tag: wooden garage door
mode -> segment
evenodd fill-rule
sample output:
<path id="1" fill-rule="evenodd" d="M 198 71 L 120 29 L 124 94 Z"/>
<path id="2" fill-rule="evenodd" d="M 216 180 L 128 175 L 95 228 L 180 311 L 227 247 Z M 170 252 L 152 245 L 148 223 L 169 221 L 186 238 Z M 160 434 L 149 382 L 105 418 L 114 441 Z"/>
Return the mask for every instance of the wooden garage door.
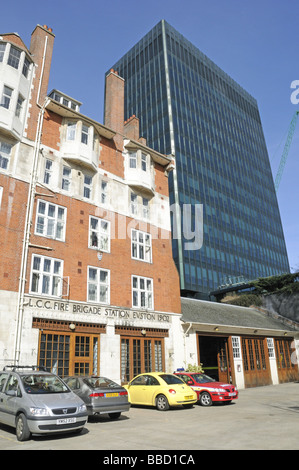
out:
<path id="1" fill-rule="evenodd" d="M 275 347 L 277 364 L 279 381 L 281 383 L 294 381 L 299 379 L 298 371 L 298 367 L 296 358 L 295 353 L 295 349 L 294 342 L 290 339 L 275 339 Z"/>
<path id="2" fill-rule="evenodd" d="M 264 338 L 242 338 L 242 347 L 243 361 L 244 371 L 245 387 L 252 387 L 271 384 L 272 382 L 269 362 L 268 351 L 266 341 Z"/>

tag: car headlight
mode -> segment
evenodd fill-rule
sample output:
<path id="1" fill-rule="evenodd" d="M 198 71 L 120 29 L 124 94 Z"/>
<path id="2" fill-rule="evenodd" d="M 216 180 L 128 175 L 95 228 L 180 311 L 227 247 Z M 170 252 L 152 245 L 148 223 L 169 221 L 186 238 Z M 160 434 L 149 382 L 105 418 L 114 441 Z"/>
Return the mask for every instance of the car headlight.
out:
<path id="1" fill-rule="evenodd" d="M 85 404 L 83 404 L 79 406 L 78 411 L 81 413 L 83 413 L 87 411 L 87 409 Z"/>
<path id="2" fill-rule="evenodd" d="M 30 409 L 30 413 L 34 416 L 40 417 L 45 416 L 49 416 L 49 410 L 45 408 L 39 408 L 31 407 Z"/>

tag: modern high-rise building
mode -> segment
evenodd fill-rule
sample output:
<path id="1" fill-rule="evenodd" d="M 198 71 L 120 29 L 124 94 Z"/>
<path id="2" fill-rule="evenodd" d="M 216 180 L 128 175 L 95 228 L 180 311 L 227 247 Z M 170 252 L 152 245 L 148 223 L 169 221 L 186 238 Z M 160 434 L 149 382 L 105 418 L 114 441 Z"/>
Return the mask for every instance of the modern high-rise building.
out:
<path id="1" fill-rule="evenodd" d="M 175 156 L 176 167 L 169 177 L 170 200 L 173 218 L 173 255 L 180 274 L 181 289 L 183 294 L 205 298 L 212 291 L 232 280 L 241 277 L 248 280 L 290 271 L 278 205 L 260 116 L 256 100 L 198 49 L 163 19 L 118 61 L 112 67 L 126 80 L 125 95 L 125 120 L 134 114 L 139 118 L 141 135 L 146 138 L 148 145 L 163 154 Z M 182 210 L 190 205 L 195 216 L 192 226 Z M 201 207 L 203 218 L 202 243 L 197 232 L 201 226 Z M 194 243 L 189 243 L 190 232 L 194 233 Z"/>

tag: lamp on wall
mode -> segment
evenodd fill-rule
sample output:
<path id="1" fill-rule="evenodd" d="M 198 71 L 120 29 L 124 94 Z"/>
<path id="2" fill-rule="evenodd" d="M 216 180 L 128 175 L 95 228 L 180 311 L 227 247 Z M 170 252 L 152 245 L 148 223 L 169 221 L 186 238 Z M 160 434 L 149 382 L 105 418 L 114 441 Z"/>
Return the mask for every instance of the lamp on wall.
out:
<path id="1" fill-rule="evenodd" d="M 73 331 L 75 330 L 76 326 L 74 323 L 70 323 L 69 326 L 70 330 Z"/>

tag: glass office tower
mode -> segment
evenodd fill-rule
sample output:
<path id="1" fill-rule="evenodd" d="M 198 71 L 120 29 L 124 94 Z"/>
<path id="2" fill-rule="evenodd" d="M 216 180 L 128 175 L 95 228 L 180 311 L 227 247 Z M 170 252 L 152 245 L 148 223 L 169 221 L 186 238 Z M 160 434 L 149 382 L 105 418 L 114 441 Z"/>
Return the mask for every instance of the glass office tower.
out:
<path id="1" fill-rule="evenodd" d="M 147 144 L 162 153 L 175 156 L 176 168 L 170 175 L 169 184 L 173 222 L 178 227 L 173 242 L 173 255 L 180 274 L 182 294 L 207 298 L 210 292 L 227 283 L 229 279 L 243 278 L 249 280 L 290 271 L 278 205 L 257 103 L 255 99 L 163 19 L 112 67 L 126 80 L 125 95 L 125 120 L 135 114 L 140 120 L 140 134 L 147 139 Z M 199 249 L 186 249 L 183 226 L 183 206 L 190 204 L 193 208 L 193 231 L 200 218 L 195 208 L 203 207 L 203 243 Z"/>

